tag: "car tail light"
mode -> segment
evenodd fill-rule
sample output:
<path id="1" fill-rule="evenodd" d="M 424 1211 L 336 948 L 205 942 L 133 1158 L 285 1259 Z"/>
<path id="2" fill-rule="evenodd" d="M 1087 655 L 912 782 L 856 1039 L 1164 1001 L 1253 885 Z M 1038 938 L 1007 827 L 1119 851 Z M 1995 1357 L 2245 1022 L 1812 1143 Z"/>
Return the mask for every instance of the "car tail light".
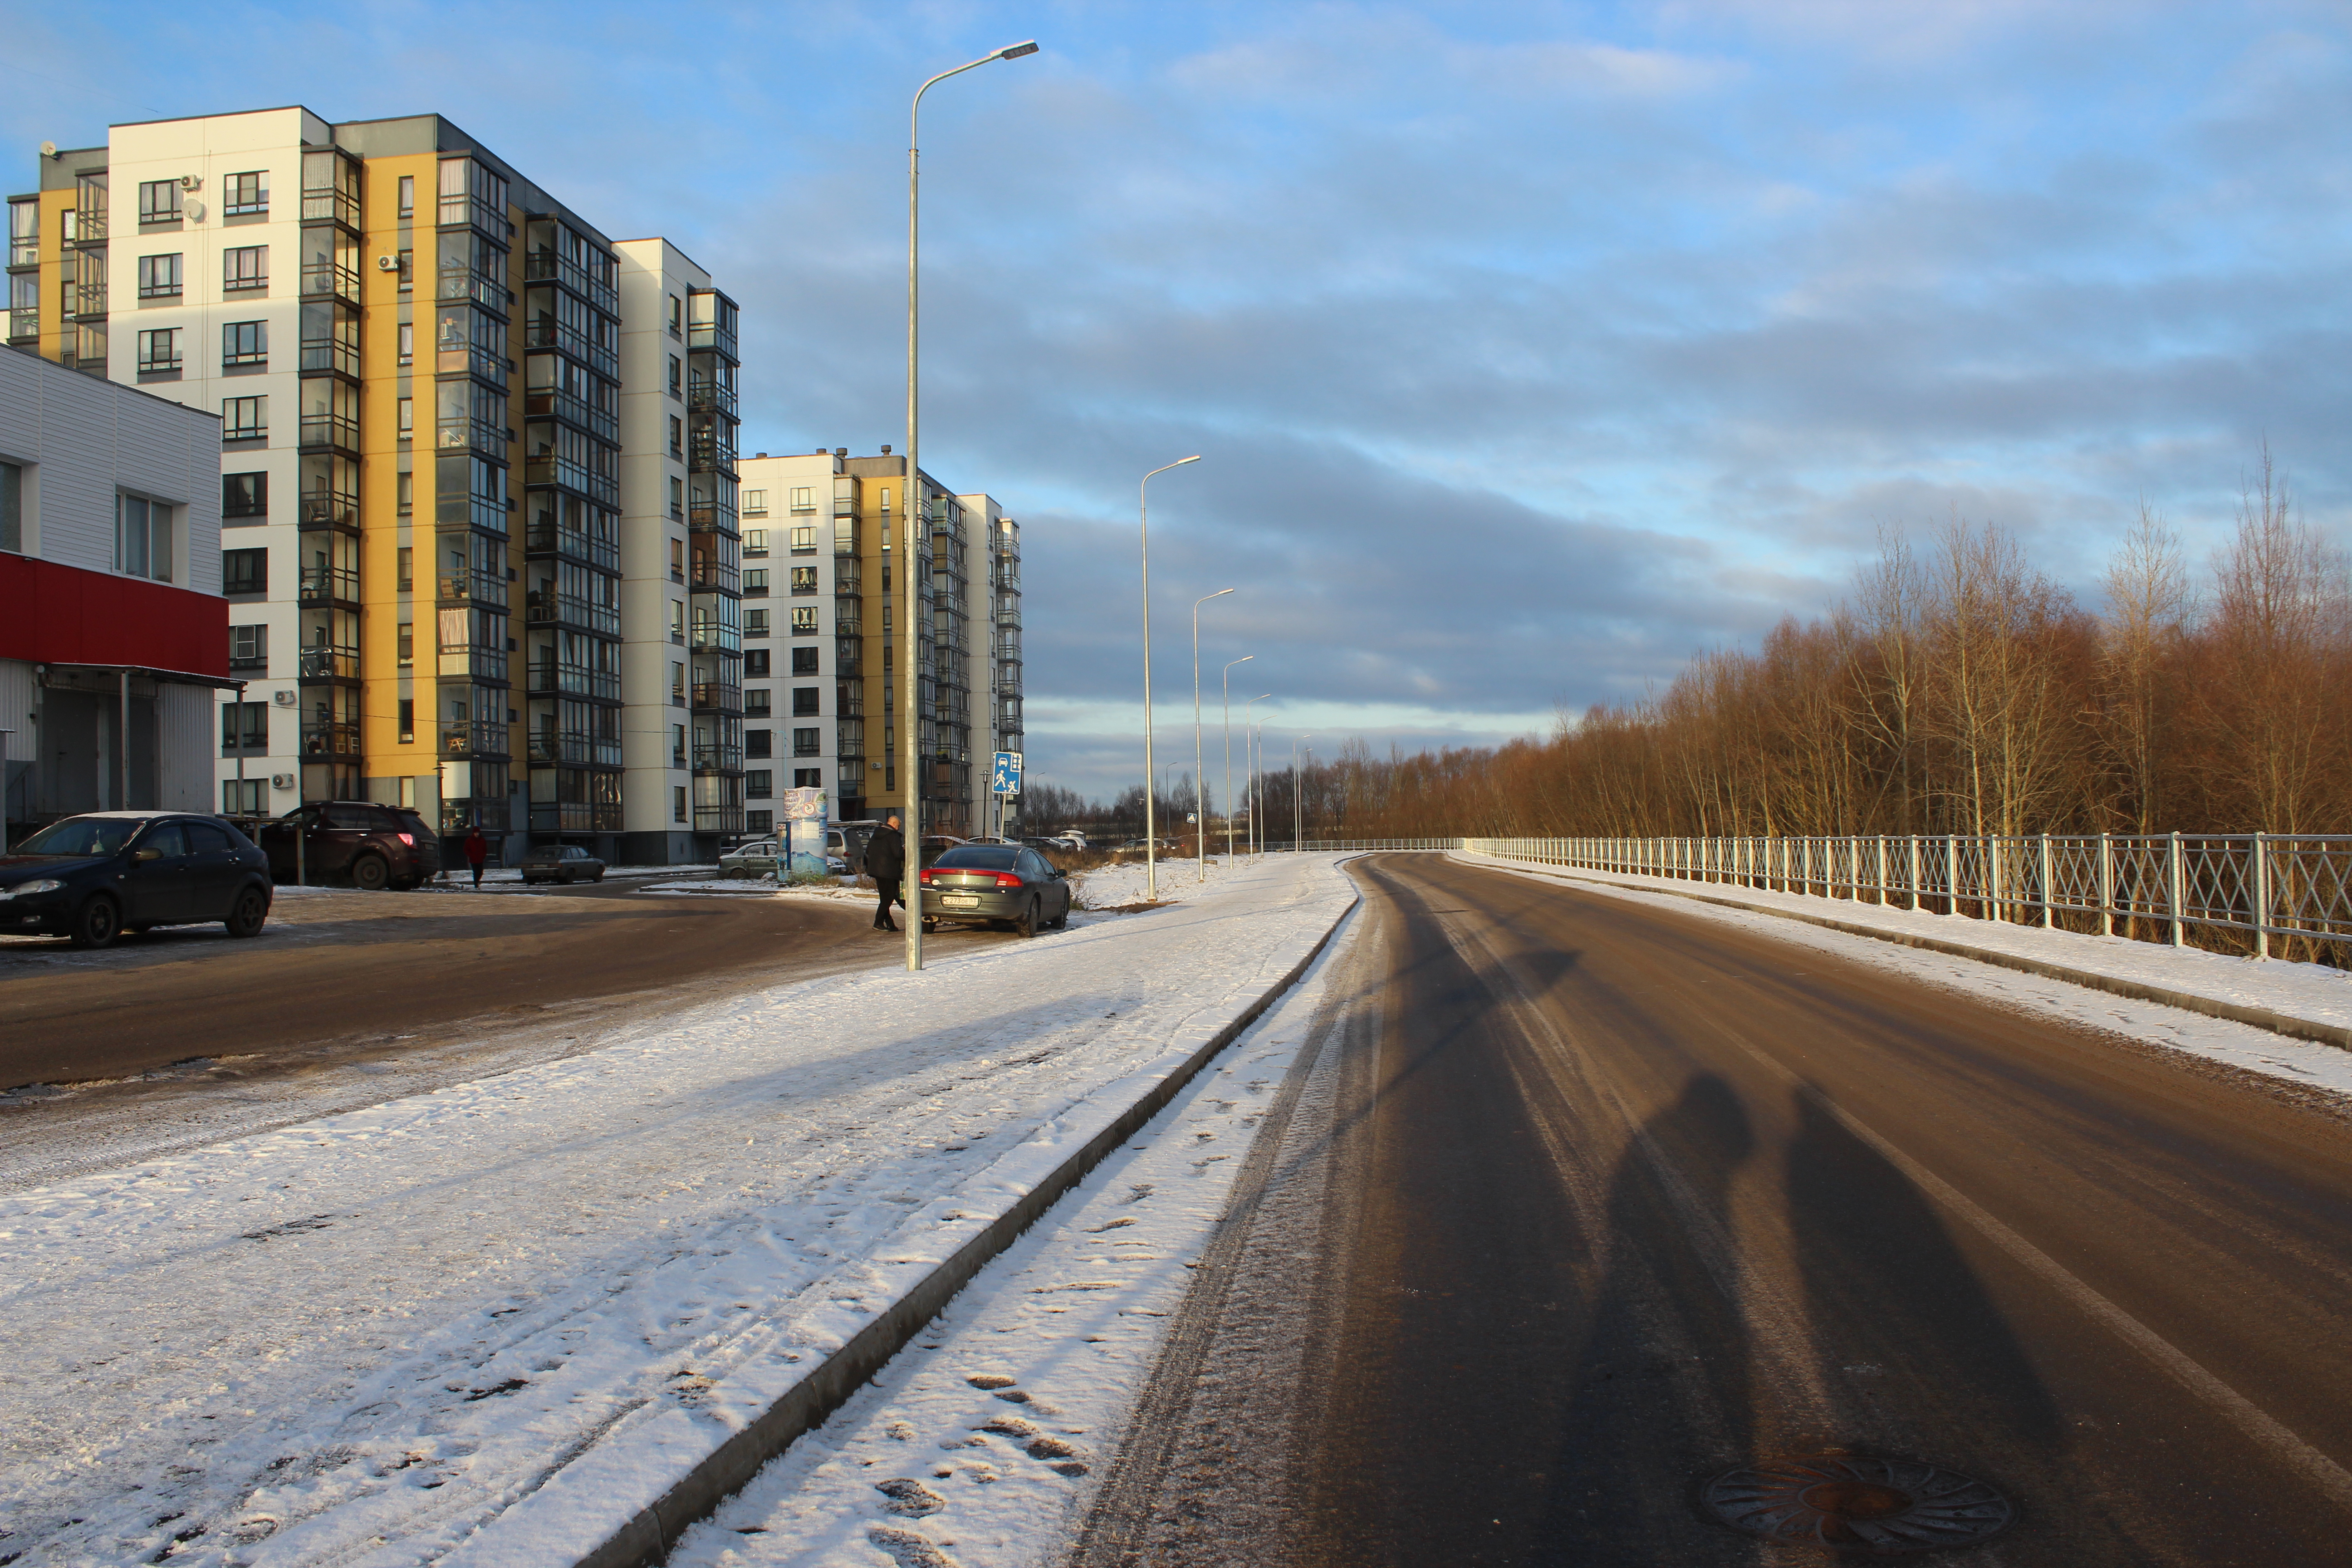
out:
<path id="1" fill-rule="evenodd" d="M 1022 878 L 1016 874 L 1006 872 L 1001 872 L 996 875 L 995 885 L 1000 889 L 1022 888 L 1025 885 Z"/>
<path id="2" fill-rule="evenodd" d="M 415 840 L 413 834 L 403 832 L 396 836 L 404 846 L 414 847 Z"/>
<path id="3" fill-rule="evenodd" d="M 932 883 L 934 876 L 933 870 L 925 869 L 919 872 L 919 882 L 925 885 Z"/>

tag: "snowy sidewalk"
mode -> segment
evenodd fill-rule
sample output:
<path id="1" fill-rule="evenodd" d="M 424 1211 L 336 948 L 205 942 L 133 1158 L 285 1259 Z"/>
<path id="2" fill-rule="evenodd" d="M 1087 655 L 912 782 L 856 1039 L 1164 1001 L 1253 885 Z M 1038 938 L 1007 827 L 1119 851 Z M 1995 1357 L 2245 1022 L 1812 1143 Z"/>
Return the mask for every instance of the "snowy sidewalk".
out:
<path id="1" fill-rule="evenodd" d="M 467 1561 L 564 1563 L 601 1542 L 690 1465 L 766 1407 L 1299 963 L 1354 899 L 1331 857 L 1282 858 L 1227 869 L 1171 908 L 943 960 L 922 974 L 862 973 L 727 998 L 601 1051 L 0 1201 L 0 1531 L 23 1564 L 104 1562 L 409 1563 L 459 1551 Z"/>
<path id="2" fill-rule="evenodd" d="M 2299 1085 L 2352 1093 L 2352 1049 L 2281 1035 L 2265 1028 L 2146 997 L 2128 1001 L 2074 980 L 2115 982 L 2190 1004 L 2215 1004 L 2319 1026 L 2322 1031 L 2352 1030 L 2352 973 L 2315 964 L 2242 958 L 2116 937 L 2104 937 L 1718 883 L 1537 865 L 1466 851 L 1454 851 L 1459 860 L 1608 896 L 1633 897 L 1685 912 L 1729 921 L 1792 942 L 1819 947 L 1981 995 L 1993 994 L 2099 1027 Z M 2042 973 L 2024 972 L 1886 938 L 1978 951 Z M 1859 936 L 1815 923 L 1830 921 L 1885 934 Z"/>

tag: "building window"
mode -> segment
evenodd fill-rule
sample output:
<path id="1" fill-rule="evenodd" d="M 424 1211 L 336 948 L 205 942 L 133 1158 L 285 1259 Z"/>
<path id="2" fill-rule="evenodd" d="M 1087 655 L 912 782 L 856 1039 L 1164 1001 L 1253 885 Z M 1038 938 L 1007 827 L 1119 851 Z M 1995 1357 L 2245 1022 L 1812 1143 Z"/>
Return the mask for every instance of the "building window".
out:
<path id="1" fill-rule="evenodd" d="M 415 209 L 415 180 L 412 174 L 399 177 L 397 190 L 397 216 L 404 217 L 412 216 Z"/>
<path id="2" fill-rule="evenodd" d="M 672 477 L 668 479 L 669 498 L 669 515 L 674 520 L 684 520 L 684 494 L 683 482 L 679 478 Z M 671 424 L 676 425 L 677 421 L 673 420 Z"/>
<path id="3" fill-rule="evenodd" d="M 229 248 L 224 252 L 224 289 L 228 291 L 266 290 L 268 286 L 267 245 Z"/>
<path id="4" fill-rule="evenodd" d="M 765 717 L 771 712 L 771 691 L 764 689 L 748 689 L 744 692 L 745 711 L 747 716 Z M 768 650 L 758 650 L 763 653 Z"/>
<path id="5" fill-rule="evenodd" d="M 820 727 L 803 727 L 793 729 L 793 756 L 798 757 L 821 755 Z"/>
<path id="6" fill-rule="evenodd" d="M 772 731 L 767 729 L 749 729 L 744 731 L 744 753 L 747 758 L 763 759 L 772 756 Z"/>
<path id="7" fill-rule="evenodd" d="M 685 786 L 673 786 L 673 822 L 678 824 L 684 824 L 688 821 L 687 790 Z"/>
<path id="8" fill-rule="evenodd" d="M 414 439 L 414 398 L 403 397 L 396 400 L 396 428 L 398 439 L 405 441 Z"/>
<path id="9" fill-rule="evenodd" d="M 746 530 L 743 535 L 743 553 L 746 558 L 765 558 L 768 552 L 767 544 L 767 531 L 763 529 Z"/>
<path id="10" fill-rule="evenodd" d="M 414 365 L 414 323 L 404 322 L 397 325 L 397 364 L 404 367 Z"/>
<path id="11" fill-rule="evenodd" d="M 411 515 L 414 509 L 414 474 L 404 471 L 395 474 L 395 493 L 396 510 L 399 515 Z"/>
<path id="12" fill-rule="evenodd" d="M 232 670 L 242 670 L 266 673 L 268 666 L 267 641 L 268 629 L 266 624 L 230 626 L 230 654 L 229 666 Z"/>
<path id="13" fill-rule="evenodd" d="M 794 595 L 814 595 L 817 591 L 817 570 L 814 566 L 791 568 L 791 593 Z"/>
<path id="14" fill-rule="evenodd" d="M 176 178 L 163 181 L 142 182 L 139 186 L 139 221 L 142 224 L 174 222 L 182 220 L 182 188 Z"/>
<path id="15" fill-rule="evenodd" d="M 798 687 L 793 690 L 793 713 L 796 716 L 817 716 L 821 711 L 821 687 Z"/>
<path id="16" fill-rule="evenodd" d="M 414 666 L 414 622 L 397 623 L 396 635 L 396 665 L 404 669 Z"/>
<path id="17" fill-rule="evenodd" d="M 793 649 L 792 672 L 794 676 L 813 676 L 820 673 L 820 650 L 814 647 L 803 647 Z"/>
<path id="18" fill-rule="evenodd" d="M 142 374 L 179 371 L 183 367 L 179 329 L 142 330 L 138 333 L 138 372 Z"/>
<path id="19" fill-rule="evenodd" d="M 766 608 L 745 610 L 744 616 L 743 635 L 747 637 L 763 637 L 771 635 L 771 614 Z"/>
<path id="20" fill-rule="evenodd" d="M 772 772 L 769 770 L 752 770 L 746 773 L 744 778 L 744 792 L 747 799 L 772 799 Z"/>
<path id="21" fill-rule="evenodd" d="M 268 551 L 266 547 L 226 550 L 222 552 L 223 572 L 223 594 L 226 595 L 267 594 L 268 588 Z"/>
<path id="22" fill-rule="evenodd" d="M 19 465 L 0 462 L 0 551 L 18 552 L 23 552 L 22 523 L 22 470 Z"/>
<path id="23" fill-rule="evenodd" d="M 768 510 L 765 489 L 751 489 L 743 491 L 741 510 L 743 514 L 764 516 Z"/>
<path id="24" fill-rule="evenodd" d="M 113 569 L 127 574 L 170 584 L 173 579 L 174 532 L 173 506 L 135 496 L 118 494 Z"/>
<path id="25" fill-rule="evenodd" d="M 671 355 L 668 359 L 668 394 L 671 397 L 683 400 L 683 364 L 678 356 Z M 677 423 L 673 419 L 673 426 Z"/>
<path id="26" fill-rule="evenodd" d="M 676 416 L 668 418 L 669 437 L 669 452 L 672 457 L 683 457 L 683 421 Z M 672 483 L 674 487 L 679 482 L 673 479 Z"/>
<path id="27" fill-rule="evenodd" d="M 767 596 L 769 590 L 767 571 L 763 568 L 747 569 L 741 573 L 741 595 L 746 597 L 757 597 Z"/>
<path id="28" fill-rule="evenodd" d="M 183 293 L 183 253 L 142 256 L 138 259 L 138 281 L 139 296 L 143 299 L 180 297 Z"/>
<path id="29" fill-rule="evenodd" d="M 225 323 L 222 329 L 222 362 L 224 368 L 249 365 L 266 365 L 268 359 L 268 323 L 262 321 Z"/>
<path id="30" fill-rule="evenodd" d="M 804 768 L 793 770 L 794 788 L 823 788 L 823 768 Z"/>
<path id="31" fill-rule="evenodd" d="M 413 699 L 397 700 L 396 710 L 397 739 L 400 743 L 413 743 L 415 737 L 415 702 Z"/>
<path id="32" fill-rule="evenodd" d="M 685 582 L 684 561 L 684 541 L 674 538 L 670 540 L 670 577 L 673 582 L 681 583 Z"/>
<path id="33" fill-rule="evenodd" d="M 771 661 L 770 649 L 747 649 L 744 654 L 744 673 L 747 678 L 767 678 L 771 672 Z"/>
<path id="34" fill-rule="evenodd" d="M 813 606 L 797 606 L 792 610 L 792 636 L 815 636 L 818 630 L 816 607 Z"/>
<path id="35" fill-rule="evenodd" d="M 414 547 L 399 547 L 396 555 L 396 588 L 401 592 L 414 591 Z"/>
<path id="36" fill-rule="evenodd" d="M 745 820 L 747 832 L 753 835 L 763 836 L 773 832 L 773 813 L 770 811 L 747 811 Z"/>
<path id="37" fill-rule="evenodd" d="M 792 552 L 795 554 L 812 554 L 815 552 L 815 531 L 814 526 L 800 526 L 792 531 Z"/>
<path id="38" fill-rule="evenodd" d="M 398 280 L 397 290 L 401 293 L 408 293 L 413 290 L 414 278 L 414 252 L 410 249 L 398 250 L 396 258 Z"/>
<path id="39" fill-rule="evenodd" d="M 814 510 L 812 487 L 795 487 L 791 491 L 791 510 L 795 512 L 811 511 Z"/>
<path id="40" fill-rule="evenodd" d="M 222 751 L 226 755 L 243 752 L 268 752 L 268 703 L 256 701 L 231 701 L 222 705 Z"/>
<path id="41" fill-rule="evenodd" d="M 671 665 L 670 698 L 672 705 L 682 707 L 686 705 L 686 666 L 682 663 L 674 661 Z M 677 728 L 682 750 L 683 726 Z"/>
<path id="42" fill-rule="evenodd" d="M 259 779 L 247 780 L 230 779 L 222 782 L 223 814 L 231 816 L 258 816 L 265 813 L 264 793 L 268 781 Z"/>
<path id="43" fill-rule="evenodd" d="M 682 339 L 684 316 L 682 302 L 678 296 L 671 295 L 669 299 L 669 318 L 668 330 L 671 337 Z"/>
<path id="44" fill-rule="evenodd" d="M 227 398 L 222 401 L 223 440 L 228 442 L 266 439 L 268 434 L 268 398 L 265 395 Z"/>
<path id="45" fill-rule="evenodd" d="M 268 473 L 264 471 L 225 473 L 222 477 L 223 491 L 222 511 L 225 518 L 266 518 L 268 511 Z"/>
<path id="46" fill-rule="evenodd" d="M 268 209 L 268 175 L 267 171 L 232 174 L 226 178 L 223 189 L 225 216 L 234 216 L 266 214 Z"/>
<path id="47" fill-rule="evenodd" d="M 686 640 L 686 605 L 680 601 L 670 601 L 670 639 L 675 644 L 683 645 Z"/>

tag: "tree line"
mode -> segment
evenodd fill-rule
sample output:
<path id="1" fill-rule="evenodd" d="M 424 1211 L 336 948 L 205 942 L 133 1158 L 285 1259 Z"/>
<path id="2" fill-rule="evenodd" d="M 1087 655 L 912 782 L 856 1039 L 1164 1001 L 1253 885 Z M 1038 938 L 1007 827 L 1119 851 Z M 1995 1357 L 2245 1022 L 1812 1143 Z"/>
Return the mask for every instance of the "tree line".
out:
<path id="1" fill-rule="evenodd" d="M 2352 580 L 2343 551 L 2305 521 L 2266 458 L 2245 489 L 2234 534 L 2201 572 L 2192 570 L 2178 537 L 2145 509 L 2105 568 L 2098 607 L 2088 607 L 2032 564 L 2015 535 L 1996 525 L 1953 521 L 1923 539 L 1890 530 L 1847 598 L 1813 620 L 1785 619 L 1754 648 L 1698 655 L 1660 693 L 1562 716 L 1551 734 L 1501 745 L 1376 757 L 1358 740 L 1327 761 L 1266 778 L 1267 837 L 1286 842 L 1297 804 L 1310 838 L 1454 836 L 1661 836 L 2352 831 Z"/>

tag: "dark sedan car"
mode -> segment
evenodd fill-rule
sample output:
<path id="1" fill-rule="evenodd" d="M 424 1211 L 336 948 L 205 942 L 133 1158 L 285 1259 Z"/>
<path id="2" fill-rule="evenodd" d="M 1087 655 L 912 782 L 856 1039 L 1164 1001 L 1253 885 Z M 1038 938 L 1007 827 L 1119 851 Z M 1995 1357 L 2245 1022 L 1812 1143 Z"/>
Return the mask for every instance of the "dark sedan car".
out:
<path id="1" fill-rule="evenodd" d="M 920 873 L 925 928 L 935 929 L 940 922 L 1010 923 L 1024 937 L 1033 936 L 1041 926 L 1065 927 L 1072 902 L 1067 879 L 1035 851 L 1023 847 L 967 845 L 943 850 L 932 865 Z"/>
<path id="2" fill-rule="evenodd" d="M 273 893 L 264 852 L 233 826 L 218 819 L 179 813 L 106 812 L 65 818 L 38 831 L 0 859 L 0 931 L 65 935 L 79 947 L 105 948 L 121 933 L 165 925 L 223 921 L 232 937 L 256 937 L 264 927 Z"/>
<path id="3" fill-rule="evenodd" d="M 441 869 L 440 842 L 416 811 L 365 802 L 312 802 L 260 826 L 257 837 L 276 882 L 320 884 L 343 879 L 363 890 L 412 887 L 436 877 Z"/>
<path id="4" fill-rule="evenodd" d="M 540 882 L 602 881 L 605 872 L 606 864 L 579 846 L 543 845 L 528 851 L 520 861 L 520 879 L 527 884 Z"/>

